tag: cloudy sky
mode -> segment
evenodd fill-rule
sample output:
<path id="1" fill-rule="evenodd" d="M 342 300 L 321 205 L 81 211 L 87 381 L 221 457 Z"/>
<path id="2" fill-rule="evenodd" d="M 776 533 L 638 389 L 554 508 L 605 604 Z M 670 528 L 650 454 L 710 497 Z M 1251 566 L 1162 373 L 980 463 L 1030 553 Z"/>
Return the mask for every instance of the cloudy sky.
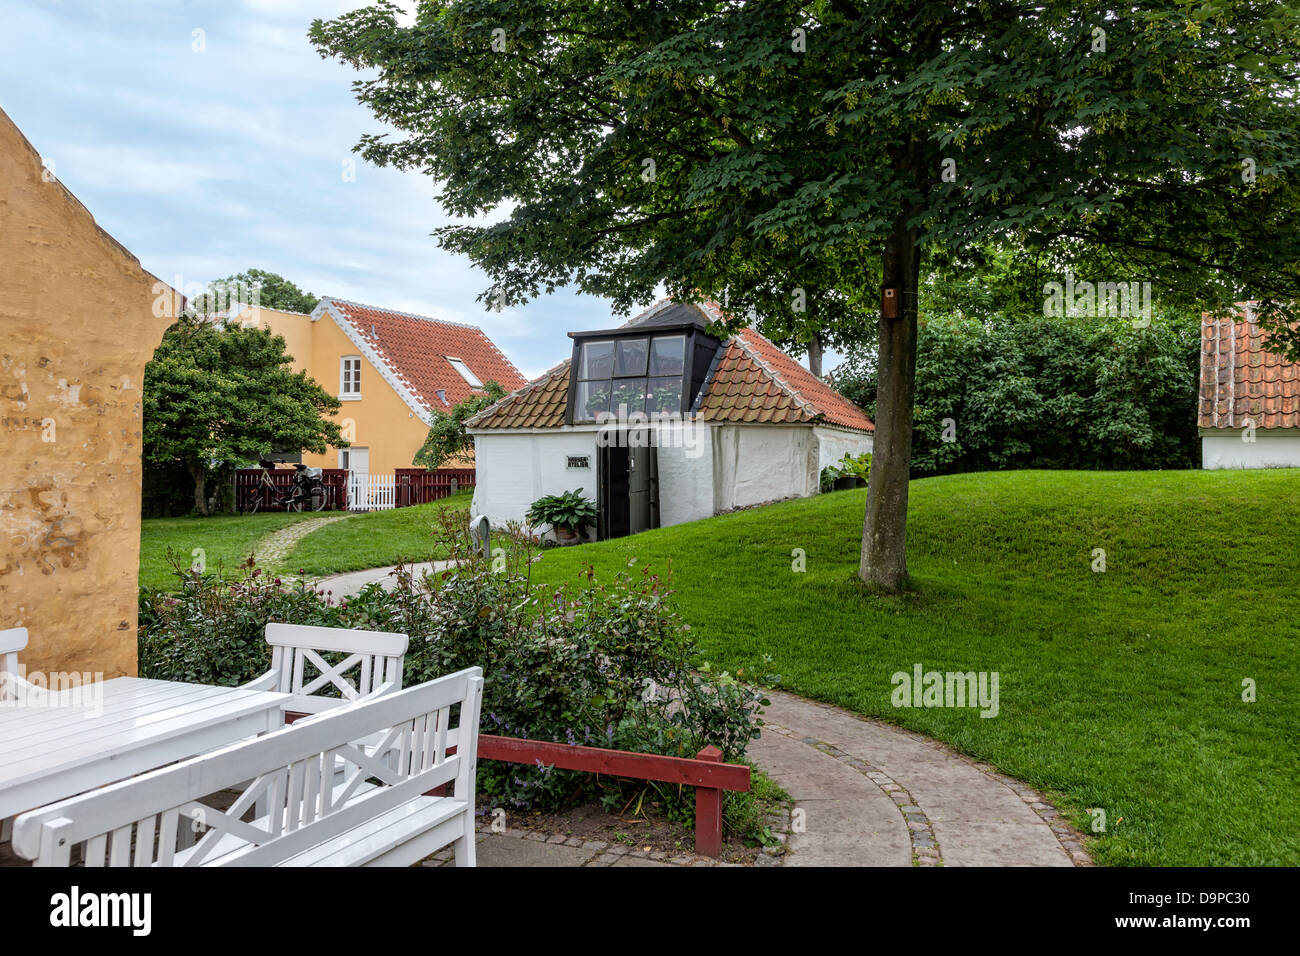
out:
<path id="1" fill-rule="evenodd" d="M 0 105 L 40 152 L 59 179 L 86 205 L 105 229 L 137 255 L 146 269 L 180 289 L 252 267 L 280 273 L 309 292 L 481 325 L 526 375 L 535 376 L 569 355 L 566 331 L 610 325 L 610 310 L 604 301 L 564 291 L 503 313 L 487 312 L 475 299 L 490 283 L 468 260 L 440 250 L 429 232 L 449 220 L 436 201 L 436 184 L 422 176 L 373 167 L 350 151 L 361 135 L 380 126 L 352 97 L 350 68 L 320 58 L 304 36 L 310 21 L 362 5 L 362 0 L 0 0 Z M 344 163 L 355 162 L 354 182 L 344 177 Z"/>

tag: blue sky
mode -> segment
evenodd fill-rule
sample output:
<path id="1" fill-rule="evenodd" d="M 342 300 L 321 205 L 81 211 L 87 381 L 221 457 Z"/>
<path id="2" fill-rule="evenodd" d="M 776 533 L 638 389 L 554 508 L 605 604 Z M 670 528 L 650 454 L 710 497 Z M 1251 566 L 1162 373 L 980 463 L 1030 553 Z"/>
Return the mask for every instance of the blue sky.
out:
<path id="1" fill-rule="evenodd" d="M 352 69 L 318 56 L 304 36 L 312 17 L 328 17 L 363 4 L 356 0 L 0 0 L 0 105 L 40 152 L 55 174 L 154 275 L 181 288 L 254 267 L 281 273 L 305 290 L 481 326 L 527 376 L 535 376 L 569 355 L 567 331 L 611 325 L 606 302 L 565 291 L 495 314 L 474 300 L 489 282 L 467 259 L 440 250 L 429 232 L 449 220 L 436 200 L 436 185 L 426 177 L 373 167 L 350 151 L 361 135 L 381 127 L 351 96 Z M 343 163 L 355 161 L 355 181 L 345 181 Z"/>

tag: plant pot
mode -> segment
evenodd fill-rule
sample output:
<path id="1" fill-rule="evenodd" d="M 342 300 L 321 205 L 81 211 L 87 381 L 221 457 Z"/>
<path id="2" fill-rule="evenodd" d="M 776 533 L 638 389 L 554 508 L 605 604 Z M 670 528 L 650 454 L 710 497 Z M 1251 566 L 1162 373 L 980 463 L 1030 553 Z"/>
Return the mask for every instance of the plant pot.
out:
<path id="1" fill-rule="evenodd" d="M 574 530 L 556 526 L 554 530 L 557 542 L 562 545 L 571 545 L 578 544 L 581 540 L 581 536 Z"/>
<path id="2" fill-rule="evenodd" d="M 836 491 L 853 489 L 858 487 L 862 484 L 861 480 L 855 476 L 843 476 L 835 480 L 834 485 Z"/>

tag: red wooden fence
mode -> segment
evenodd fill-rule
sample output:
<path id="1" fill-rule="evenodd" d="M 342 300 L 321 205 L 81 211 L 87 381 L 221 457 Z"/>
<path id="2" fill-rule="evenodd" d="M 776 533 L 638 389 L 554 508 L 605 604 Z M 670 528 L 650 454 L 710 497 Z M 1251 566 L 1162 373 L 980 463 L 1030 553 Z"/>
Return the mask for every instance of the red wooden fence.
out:
<path id="1" fill-rule="evenodd" d="M 343 469 L 322 469 L 322 482 L 326 489 L 327 496 L 325 510 L 345 510 L 347 506 L 347 471 Z M 235 498 L 237 506 L 242 504 L 249 489 L 259 486 L 263 470 L 259 468 L 235 470 Z M 279 493 L 285 493 L 291 488 L 296 471 L 290 468 L 267 469 L 271 481 Z M 259 511 L 283 510 L 269 488 L 262 486 L 260 490 L 261 500 Z"/>
<path id="2" fill-rule="evenodd" d="M 441 469 L 431 472 L 421 468 L 397 468 L 395 472 L 395 498 L 397 507 L 427 503 L 447 497 L 456 490 L 475 486 L 475 469 Z"/>
<path id="3" fill-rule="evenodd" d="M 433 473 L 421 468 L 403 468 L 395 470 L 395 507 L 402 507 L 432 502 L 449 496 L 452 491 L 475 486 L 475 469 L 441 469 Z M 327 492 L 325 510 L 346 510 L 348 502 L 347 470 L 341 469 L 322 469 L 322 480 Z M 235 491 L 237 504 L 242 503 L 249 489 L 257 487 L 263 473 L 261 469 L 238 469 L 235 474 Z M 279 492 L 287 492 L 291 486 L 296 472 L 288 467 L 268 470 L 269 478 Z M 260 491 L 261 498 L 260 511 L 282 510 L 271 490 L 263 486 Z"/>
<path id="4" fill-rule="evenodd" d="M 723 763 L 721 751 L 708 745 L 694 759 L 611 750 L 480 734 L 478 744 L 478 754 L 480 758 L 535 766 L 539 763 L 549 766 L 634 779 L 658 781 L 696 787 L 696 816 L 695 849 L 701 855 L 716 857 L 720 851 L 722 839 L 722 790 L 749 792 L 751 772 L 749 766 Z"/>

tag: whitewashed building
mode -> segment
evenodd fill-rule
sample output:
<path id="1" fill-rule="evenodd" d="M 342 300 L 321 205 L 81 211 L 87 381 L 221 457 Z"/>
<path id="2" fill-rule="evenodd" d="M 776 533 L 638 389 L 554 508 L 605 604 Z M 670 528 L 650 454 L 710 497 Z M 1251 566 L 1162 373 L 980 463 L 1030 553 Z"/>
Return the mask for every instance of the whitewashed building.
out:
<path id="1" fill-rule="evenodd" d="M 1204 469 L 1290 467 L 1300 467 L 1300 366 L 1264 348 L 1267 334 L 1250 316 L 1249 310 L 1233 319 L 1203 318 L 1199 422 Z"/>
<path id="2" fill-rule="evenodd" d="M 572 358 L 467 421 L 467 429 L 474 438 L 477 469 L 473 516 L 486 515 L 494 525 L 523 520 L 532 502 L 545 495 L 579 489 L 598 506 L 599 525 L 588 537 L 608 538 L 707 517 L 736 508 L 818 493 L 822 467 L 871 450 L 874 425 L 859 409 L 753 329 L 747 329 L 723 341 L 708 333 L 710 323 L 722 317 L 715 305 L 688 305 L 665 300 L 615 329 L 572 333 Z"/>

